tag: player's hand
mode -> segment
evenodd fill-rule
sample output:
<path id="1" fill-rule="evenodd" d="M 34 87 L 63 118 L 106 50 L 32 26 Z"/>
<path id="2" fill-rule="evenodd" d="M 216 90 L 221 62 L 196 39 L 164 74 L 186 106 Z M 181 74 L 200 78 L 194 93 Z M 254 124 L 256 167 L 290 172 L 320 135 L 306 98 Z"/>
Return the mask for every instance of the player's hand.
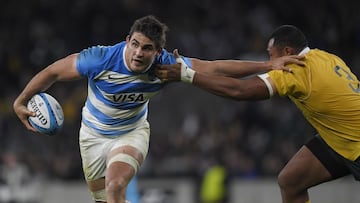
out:
<path id="1" fill-rule="evenodd" d="M 181 80 L 181 65 L 180 63 L 177 63 L 173 64 L 158 64 L 155 70 L 155 75 L 161 80 L 166 82 L 179 81 Z M 173 52 L 175 58 L 180 58 L 180 56 L 177 49 L 176 48 Z"/>
<path id="2" fill-rule="evenodd" d="M 28 120 L 28 117 L 32 116 L 36 116 L 35 112 L 29 111 L 25 105 L 21 103 L 16 100 L 13 105 L 13 108 L 15 113 L 23 124 L 24 124 L 27 129 L 33 132 L 37 133 L 37 130 L 31 126 L 31 125 Z"/>
<path id="3" fill-rule="evenodd" d="M 159 78 L 163 80 L 164 81 L 178 81 L 180 80 L 187 83 L 192 83 L 194 78 L 195 72 L 195 71 L 188 67 L 188 66 L 184 60 L 179 54 L 177 49 L 176 48 L 173 52 L 173 53 L 176 59 L 177 64 L 171 65 L 170 65 L 159 67 L 155 74 L 157 74 Z"/>
<path id="4" fill-rule="evenodd" d="M 303 55 L 290 55 L 288 56 L 284 56 L 274 59 L 268 62 L 272 63 L 271 64 L 272 70 L 283 70 L 288 72 L 292 72 L 292 69 L 288 67 L 286 67 L 286 65 L 291 64 L 296 64 L 302 66 L 306 65 L 305 64 L 303 61 L 303 59 L 306 57 Z"/>

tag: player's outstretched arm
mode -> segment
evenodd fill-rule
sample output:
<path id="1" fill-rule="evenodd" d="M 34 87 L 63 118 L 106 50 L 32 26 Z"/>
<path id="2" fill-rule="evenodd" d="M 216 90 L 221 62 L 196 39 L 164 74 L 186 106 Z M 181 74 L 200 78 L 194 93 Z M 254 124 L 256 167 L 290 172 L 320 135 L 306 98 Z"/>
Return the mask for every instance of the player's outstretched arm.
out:
<path id="1" fill-rule="evenodd" d="M 288 55 L 290 56 L 285 56 L 268 61 L 260 62 L 254 61 L 232 60 L 216 60 L 212 61 L 202 60 L 194 58 L 190 58 L 191 64 L 191 68 L 196 71 L 206 74 L 224 76 L 237 78 L 265 72 L 272 70 L 282 70 L 292 72 L 291 68 L 290 68 L 285 65 L 292 64 L 296 64 L 302 66 L 305 64 L 302 60 L 306 57 L 295 55 Z M 170 70 L 166 70 L 164 65 L 159 65 L 156 71 L 157 76 L 161 79 L 165 81 L 178 81 L 179 78 L 174 77 L 174 73 L 179 72 L 180 66 L 165 66 Z M 173 53 L 176 58 L 180 57 L 176 48 Z"/>
<path id="2" fill-rule="evenodd" d="M 290 68 L 285 65 L 290 64 L 296 64 L 302 66 L 305 64 L 302 60 L 305 56 L 292 55 L 284 56 L 273 60 L 260 62 L 260 61 L 231 60 L 218 60 L 210 61 L 202 60 L 194 58 L 191 58 L 192 68 L 193 69 L 198 72 L 214 75 L 221 75 L 231 77 L 243 77 L 258 73 L 265 72 L 272 70 L 283 70 L 289 72 L 293 72 Z"/>
<path id="3" fill-rule="evenodd" d="M 267 78 L 268 84 L 258 77 L 252 77 L 248 79 L 238 79 L 230 77 L 222 76 L 217 76 L 211 75 L 195 72 L 192 82 L 193 85 L 198 87 L 211 93 L 219 96 L 228 98 L 236 100 L 260 100 L 269 99 L 272 95 L 276 93 L 275 87 L 270 78 Z"/>
<path id="4" fill-rule="evenodd" d="M 29 124 L 28 119 L 29 116 L 35 116 L 35 113 L 28 110 L 26 106 L 27 103 L 30 98 L 37 93 L 47 90 L 51 85 L 57 81 L 62 81 L 80 79 L 81 77 L 76 68 L 76 60 L 77 54 L 74 54 L 59 60 L 50 65 L 35 75 L 29 82 L 23 90 L 15 100 L 13 106 L 14 111 L 20 120 L 25 126 L 29 131 L 38 132 Z"/>
<path id="5" fill-rule="evenodd" d="M 251 79 L 242 80 L 235 78 L 223 76 L 212 75 L 199 72 L 196 71 L 187 67 L 187 65 L 182 58 L 175 54 L 178 64 L 162 65 L 158 67 L 156 73 L 158 77 L 166 81 L 180 81 L 191 83 L 196 86 L 207 91 L 216 95 L 233 99 L 238 100 L 260 100 L 269 98 L 277 92 L 275 86 L 269 77 L 265 78 L 255 77 L 249 78 Z"/>

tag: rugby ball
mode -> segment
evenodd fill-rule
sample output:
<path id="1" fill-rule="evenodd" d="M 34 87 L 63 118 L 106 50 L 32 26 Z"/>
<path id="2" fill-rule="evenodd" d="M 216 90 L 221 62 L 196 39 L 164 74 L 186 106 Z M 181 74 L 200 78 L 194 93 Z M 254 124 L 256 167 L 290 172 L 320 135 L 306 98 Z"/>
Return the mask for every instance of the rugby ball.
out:
<path id="1" fill-rule="evenodd" d="M 35 112 L 36 116 L 30 116 L 28 119 L 30 124 L 39 132 L 46 135 L 55 135 L 59 133 L 63 126 L 64 120 L 64 116 L 62 108 L 58 101 L 52 96 L 46 93 L 38 93 L 33 96 L 27 103 L 27 107 L 30 111 Z"/>

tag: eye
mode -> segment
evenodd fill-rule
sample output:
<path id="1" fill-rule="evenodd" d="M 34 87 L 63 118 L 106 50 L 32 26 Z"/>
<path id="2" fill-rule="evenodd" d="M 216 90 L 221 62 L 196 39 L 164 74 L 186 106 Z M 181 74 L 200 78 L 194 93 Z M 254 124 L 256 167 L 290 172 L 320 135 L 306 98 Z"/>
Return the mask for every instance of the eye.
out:
<path id="1" fill-rule="evenodd" d="M 135 42 L 131 42 L 131 47 L 136 48 L 140 45 L 139 44 Z"/>
<path id="2" fill-rule="evenodd" d="M 143 50 L 147 51 L 151 51 L 155 49 L 154 48 L 153 46 L 145 46 L 144 45 Z"/>

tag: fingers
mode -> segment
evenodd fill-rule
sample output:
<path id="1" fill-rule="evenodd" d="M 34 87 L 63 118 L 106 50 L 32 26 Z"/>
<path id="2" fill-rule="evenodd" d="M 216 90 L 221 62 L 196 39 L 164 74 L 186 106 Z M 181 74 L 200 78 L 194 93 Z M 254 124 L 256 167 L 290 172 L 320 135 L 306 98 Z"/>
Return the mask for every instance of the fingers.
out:
<path id="1" fill-rule="evenodd" d="M 305 63 L 304 62 L 300 60 L 295 59 L 293 60 L 289 63 L 288 64 L 292 63 L 295 64 L 302 66 L 305 66 Z"/>
<path id="2" fill-rule="evenodd" d="M 290 73 L 293 73 L 293 70 L 290 68 L 285 67 L 284 70 Z"/>
<path id="3" fill-rule="evenodd" d="M 27 129 L 27 130 L 37 133 L 38 132 L 35 128 L 34 129 L 28 121 L 27 121 L 25 122 L 24 123 L 24 124 Z"/>
<path id="4" fill-rule="evenodd" d="M 285 66 L 291 64 L 295 64 L 301 66 L 305 66 L 305 62 L 302 60 L 306 57 L 302 55 L 301 56 L 295 55 L 288 55 L 290 56 L 285 56 L 278 58 L 280 60 L 275 59 L 275 61 L 274 65 L 279 68 L 285 71 L 292 73 L 294 71 L 290 68 Z M 276 69 L 278 68 L 274 68 Z"/>
<path id="5" fill-rule="evenodd" d="M 171 81 L 169 77 L 169 71 L 166 67 L 158 66 L 156 70 L 155 69 L 155 74 L 160 80 L 164 82 L 168 82 Z"/>
<path id="6" fill-rule="evenodd" d="M 20 120 L 27 129 L 33 132 L 37 132 L 37 130 L 31 126 L 31 125 L 28 120 L 29 117 L 33 117 L 36 116 L 36 113 L 28 110 L 25 105 L 22 105 L 15 108 L 15 111 Z"/>
<path id="7" fill-rule="evenodd" d="M 174 49 L 173 53 L 175 57 L 175 58 L 179 58 L 180 56 L 178 52 L 178 49 Z"/>
<path id="8" fill-rule="evenodd" d="M 33 132 L 37 132 L 37 130 L 33 127 L 32 126 L 29 122 L 28 118 L 30 117 L 28 116 L 23 116 L 19 117 L 21 121 L 26 128 L 28 130 Z M 32 111 L 31 113 L 33 113 Z"/>
<path id="9" fill-rule="evenodd" d="M 305 64 L 303 60 L 304 58 L 305 60 L 305 55 L 292 55 L 294 56 L 290 56 L 289 62 L 286 64 L 294 63 L 301 66 L 304 66 Z"/>
<path id="10" fill-rule="evenodd" d="M 166 82 L 179 81 L 180 79 L 181 73 L 180 75 L 181 67 L 181 57 L 178 51 L 178 49 L 174 49 L 173 52 L 173 54 L 176 59 L 176 62 L 178 63 L 172 64 L 167 64 L 157 65 L 156 69 L 155 70 L 155 74 L 158 78 L 164 82 Z"/>
<path id="11" fill-rule="evenodd" d="M 168 76 L 168 71 L 166 70 L 157 70 L 156 74 L 158 78 L 161 78 L 159 79 L 164 80 L 165 79 L 166 80 Z"/>
<path id="12" fill-rule="evenodd" d="M 33 127 L 32 126 L 29 121 L 28 119 L 29 117 L 33 117 L 36 116 L 35 112 L 27 111 L 25 112 L 26 116 L 24 118 L 23 116 L 22 123 L 24 124 L 27 129 L 33 132 L 37 132 L 37 130 Z"/>
<path id="13" fill-rule="evenodd" d="M 297 55 L 297 58 L 301 60 L 306 58 L 305 55 Z"/>

